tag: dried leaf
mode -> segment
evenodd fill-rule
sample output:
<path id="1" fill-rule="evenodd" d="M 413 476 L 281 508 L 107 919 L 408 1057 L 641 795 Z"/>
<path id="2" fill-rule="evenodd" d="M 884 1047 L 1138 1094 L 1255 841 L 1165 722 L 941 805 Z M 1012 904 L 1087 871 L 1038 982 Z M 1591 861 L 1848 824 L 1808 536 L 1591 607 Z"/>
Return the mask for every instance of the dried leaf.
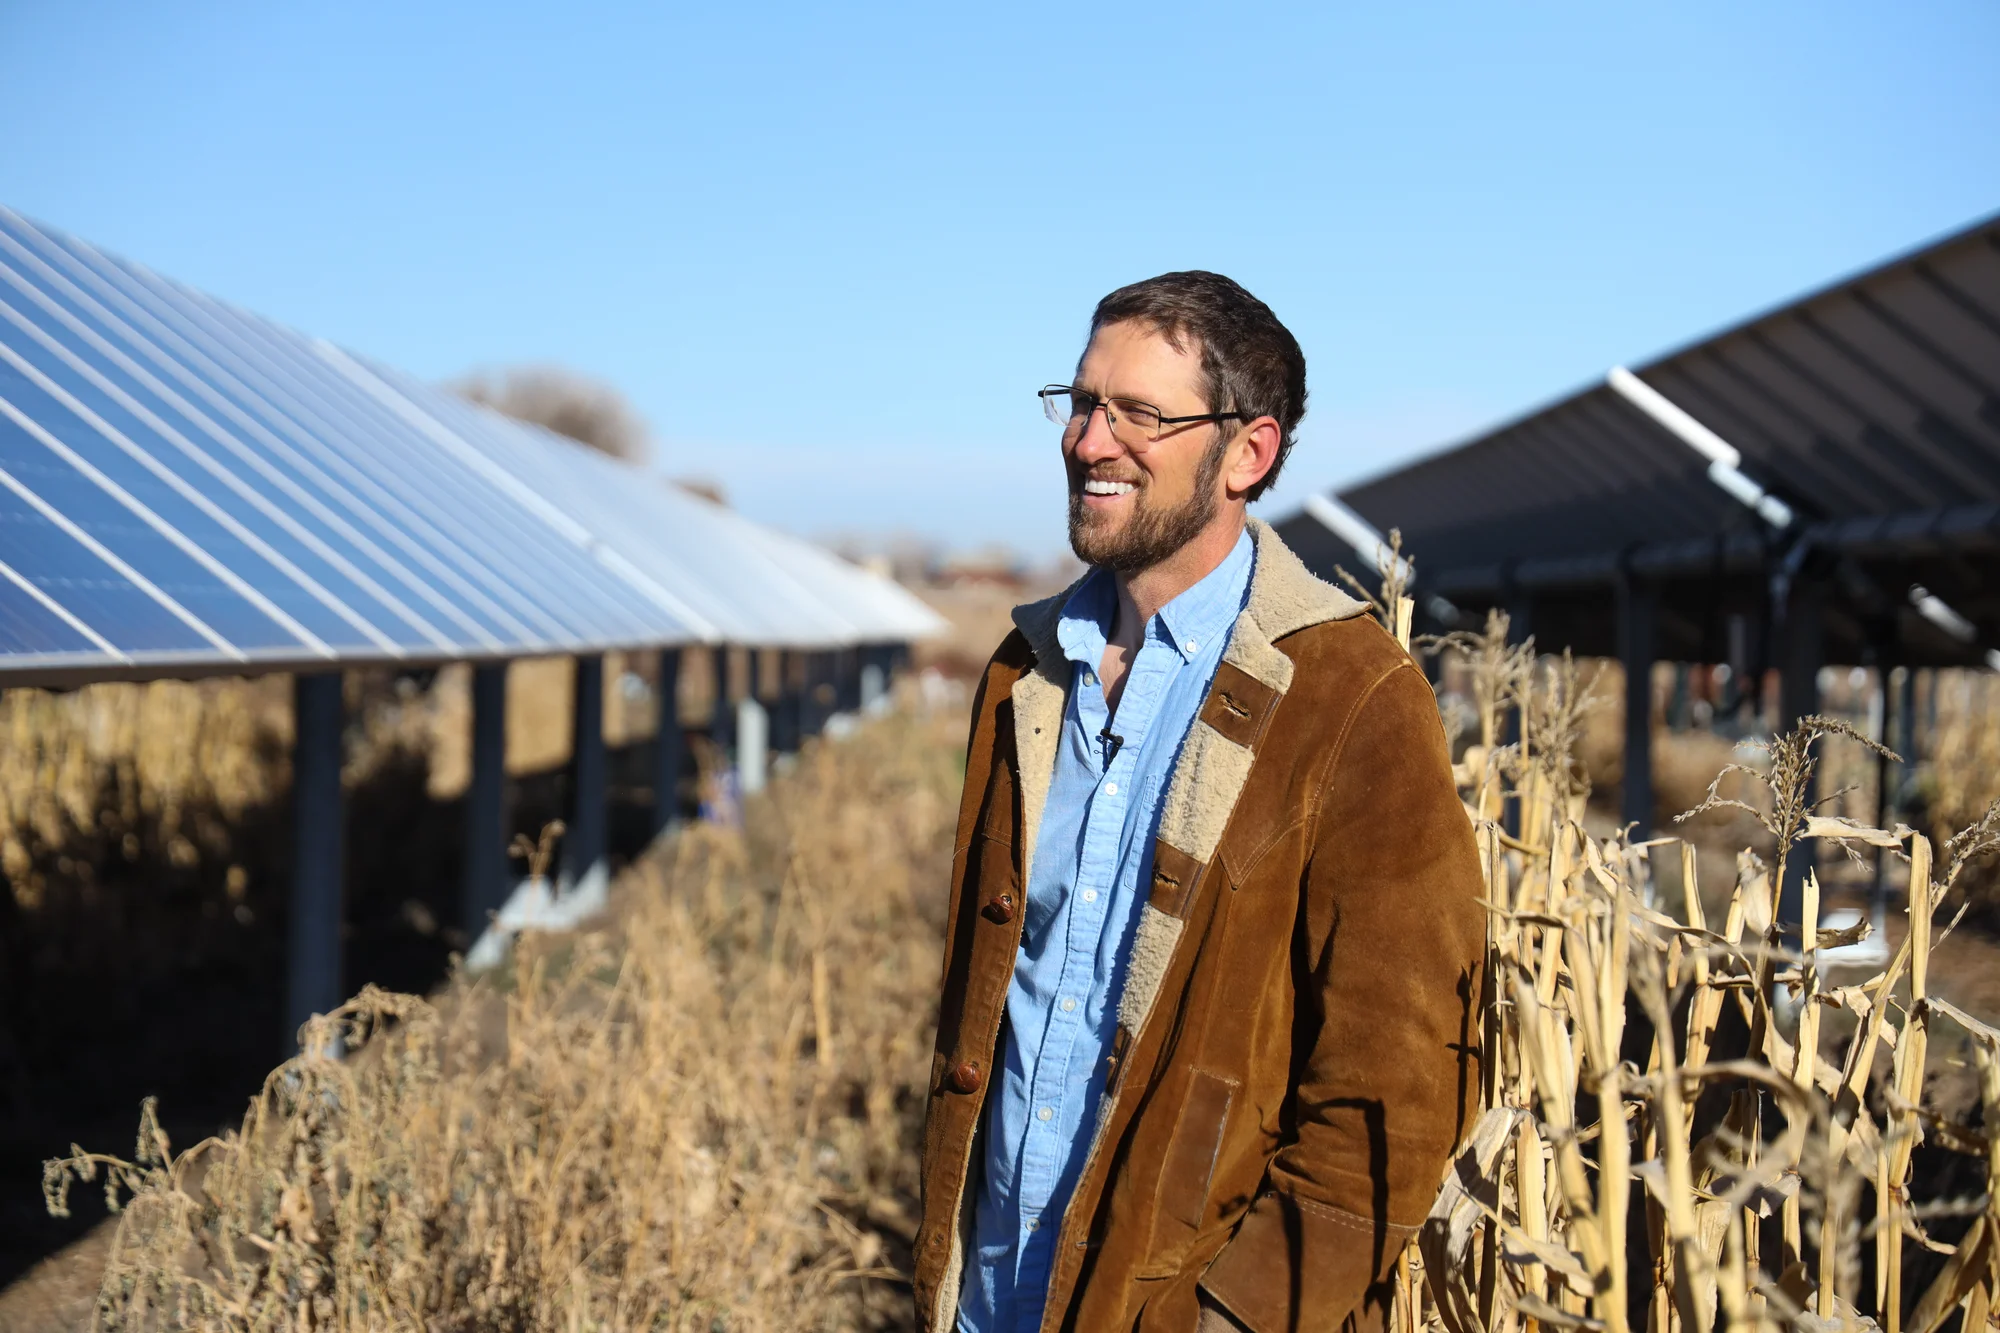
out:
<path id="1" fill-rule="evenodd" d="M 1900 823 L 1891 831 L 1864 825 L 1842 816 L 1809 815 L 1803 822 L 1801 837 L 1861 842 L 1867 845 L 1886 848 L 1898 847 L 1911 836 L 1913 830 Z"/>

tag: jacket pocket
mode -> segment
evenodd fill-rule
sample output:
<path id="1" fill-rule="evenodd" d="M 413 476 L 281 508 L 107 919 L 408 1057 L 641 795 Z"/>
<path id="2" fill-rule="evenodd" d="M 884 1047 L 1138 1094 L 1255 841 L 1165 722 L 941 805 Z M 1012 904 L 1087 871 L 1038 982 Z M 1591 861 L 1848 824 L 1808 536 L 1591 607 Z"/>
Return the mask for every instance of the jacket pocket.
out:
<path id="1" fill-rule="evenodd" d="M 1197 1068 L 1191 1072 L 1189 1085 L 1163 1161 L 1158 1207 L 1163 1219 L 1171 1219 L 1197 1231 L 1202 1224 L 1237 1082 Z"/>

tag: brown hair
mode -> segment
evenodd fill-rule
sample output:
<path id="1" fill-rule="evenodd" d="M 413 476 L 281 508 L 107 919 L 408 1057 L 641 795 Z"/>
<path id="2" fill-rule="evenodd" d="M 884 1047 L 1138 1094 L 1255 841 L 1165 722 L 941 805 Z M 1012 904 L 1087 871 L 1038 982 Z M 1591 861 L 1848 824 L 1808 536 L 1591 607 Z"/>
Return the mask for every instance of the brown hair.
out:
<path id="1" fill-rule="evenodd" d="M 1281 436 L 1278 452 L 1267 474 L 1246 493 L 1249 500 L 1258 499 L 1275 481 L 1294 443 L 1296 426 L 1306 411 L 1305 359 L 1296 339 L 1268 307 L 1231 279 L 1209 271 L 1191 270 L 1164 274 L 1117 289 L 1099 301 L 1091 319 L 1091 336 L 1107 325 L 1137 320 L 1153 327 L 1177 350 L 1185 350 L 1188 338 L 1198 344 L 1210 412 L 1242 412 L 1246 421 L 1268 414 L 1280 424 Z"/>

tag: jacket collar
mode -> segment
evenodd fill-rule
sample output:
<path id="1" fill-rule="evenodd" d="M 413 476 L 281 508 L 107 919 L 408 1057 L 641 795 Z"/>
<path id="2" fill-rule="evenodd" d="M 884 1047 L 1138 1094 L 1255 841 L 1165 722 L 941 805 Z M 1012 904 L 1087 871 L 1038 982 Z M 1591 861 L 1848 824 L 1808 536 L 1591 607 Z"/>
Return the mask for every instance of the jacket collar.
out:
<path id="1" fill-rule="evenodd" d="M 1290 687 L 1290 659 L 1273 647 L 1277 640 L 1312 625 L 1355 617 L 1368 610 L 1364 603 L 1313 575 L 1267 523 L 1253 516 L 1248 523 L 1257 554 L 1246 604 L 1235 625 L 1226 659 L 1281 692 Z M 1056 634 L 1063 607 L 1082 582 L 1081 578 L 1059 594 L 1014 608 L 1013 619 L 1036 657 L 1035 670 L 1059 684 L 1065 683 L 1064 654 Z"/>

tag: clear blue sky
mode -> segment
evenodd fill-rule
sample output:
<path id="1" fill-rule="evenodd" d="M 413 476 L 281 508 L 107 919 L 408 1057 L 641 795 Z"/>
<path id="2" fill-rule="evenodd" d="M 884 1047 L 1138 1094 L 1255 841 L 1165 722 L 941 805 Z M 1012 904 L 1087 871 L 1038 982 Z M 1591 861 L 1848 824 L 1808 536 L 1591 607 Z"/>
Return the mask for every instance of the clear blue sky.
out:
<path id="1" fill-rule="evenodd" d="M 745 512 L 807 534 L 902 528 L 962 545 L 1001 539 L 1036 555 L 1061 549 L 1061 474 L 1032 390 L 1069 372 L 1091 303 L 1112 286 L 1173 267 L 1211 267 L 1238 277 L 1294 328 L 1309 355 L 1312 407 L 1288 476 L 1264 511 L 1289 510 L 1305 487 L 1351 481 L 2000 207 L 2000 3 L 1961 3 L 880 6 L 383 4 L 156 5 L 0 0 L 0 201 L 252 308 L 431 377 L 524 361 L 565 363 L 622 386 L 653 425 L 665 470 L 718 477 Z"/>

